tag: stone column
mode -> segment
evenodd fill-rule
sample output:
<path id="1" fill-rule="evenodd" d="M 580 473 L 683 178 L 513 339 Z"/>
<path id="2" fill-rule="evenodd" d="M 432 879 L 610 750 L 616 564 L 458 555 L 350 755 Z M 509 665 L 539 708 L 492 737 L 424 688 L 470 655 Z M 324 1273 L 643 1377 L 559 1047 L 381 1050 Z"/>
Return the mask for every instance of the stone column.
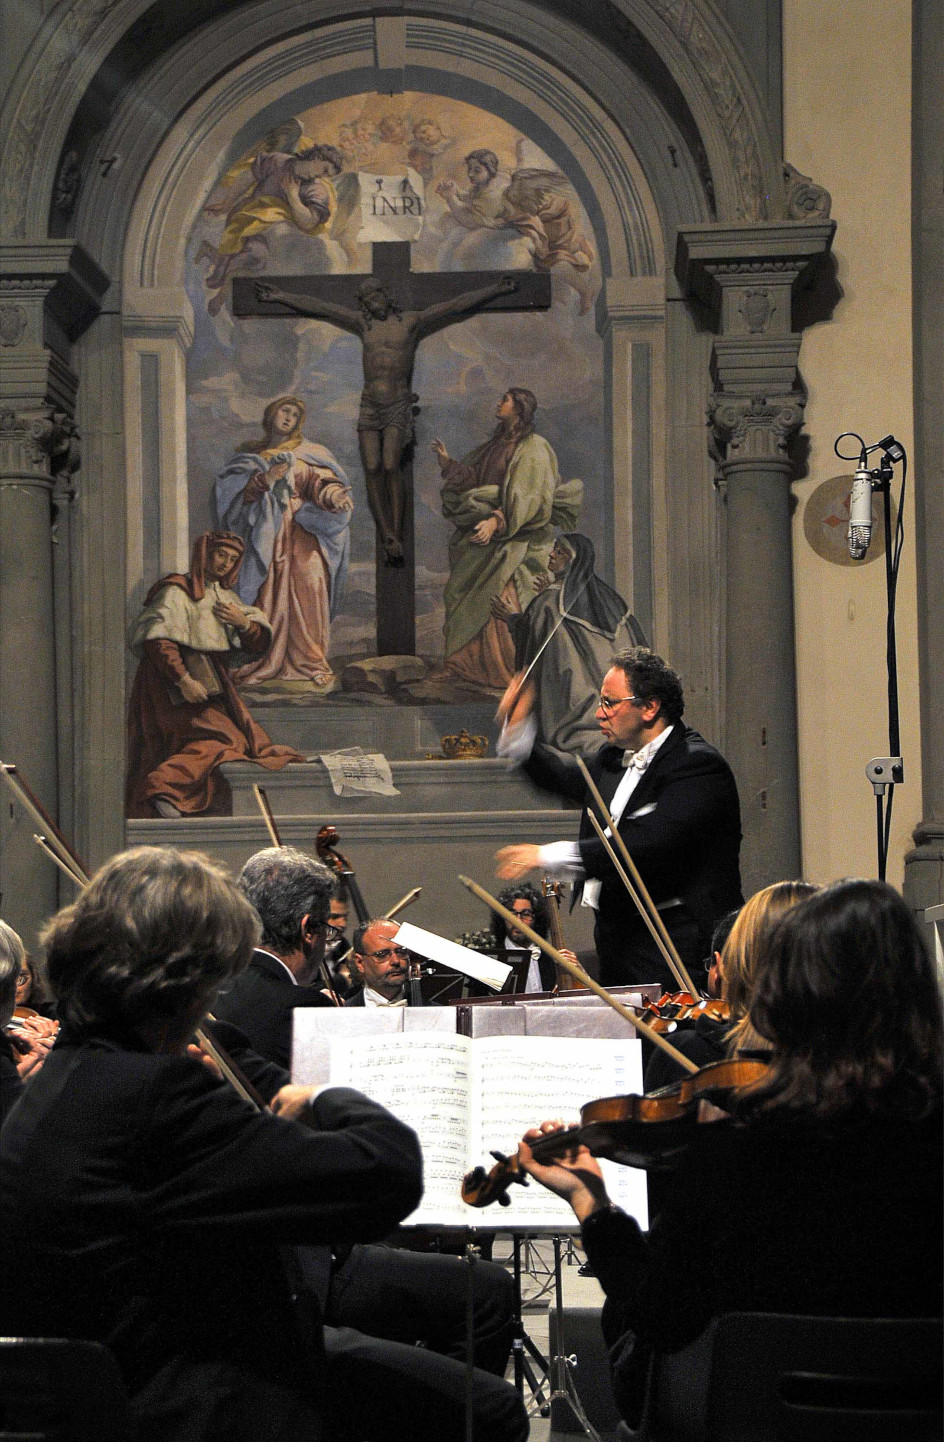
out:
<path id="1" fill-rule="evenodd" d="M 63 564 L 54 565 L 54 526 L 70 502 L 73 476 L 78 467 L 78 438 L 73 417 L 78 380 L 69 366 L 70 343 L 95 314 L 106 279 L 72 241 L 0 246 L 0 760 L 15 764 L 54 821 L 60 818 L 60 722 L 68 713 L 72 698 L 59 689 L 69 675 L 68 616 L 57 617 L 57 574 L 62 592 Z M 0 798 L 0 883 L 4 915 L 32 946 L 36 928 L 57 906 L 58 873 L 32 840 L 35 825 L 5 793 Z"/>
<path id="2" fill-rule="evenodd" d="M 597 302 L 597 330 L 603 339 L 606 395 L 605 414 L 607 448 L 613 459 L 612 489 L 605 509 L 613 518 L 612 537 L 626 539 L 625 545 L 617 541 L 612 560 L 614 587 L 629 603 L 650 640 L 667 631 L 663 587 L 656 588 L 654 574 L 664 574 L 664 558 L 655 554 L 655 534 L 664 534 L 665 432 L 663 405 L 665 385 L 665 286 L 662 276 L 607 278 Z M 608 557 L 598 553 L 598 569 L 603 570 Z"/>
<path id="3" fill-rule="evenodd" d="M 934 0 L 915 0 L 913 7 L 913 133 L 912 194 L 914 370 L 914 491 L 922 778 L 922 818 L 914 833 L 915 848 L 905 857 L 904 895 L 917 911 L 944 902 L 944 571 L 941 564 L 941 538 L 944 533 L 944 358 L 940 349 L 944 322 L 944 192 L 941 185 L 941 156 L 944 151 L 944 107 L 940 87 L 941 68 L 944 64 L 944 13 Z"/>
<path id="4" fill-rule="evenodd" d="M 831 243 L 833 223 L 771 222 L 745 227 L 694 227 L 679 234 L 676 273 L 687 296 L 711 315 L 716 330 L 711 361 L 713 388 L 709 403 L 710 445 L 726 495 L 726 750 L 740 790 L 744 836 L 742 869 L 746 896 L 770 882 L 801 875 L 790 487 L 793 472 L 787 444 L 801 426 L 805 399 L 796 381 L 800 336 L 792 331 L 792 300 L 798 286 Z"/>

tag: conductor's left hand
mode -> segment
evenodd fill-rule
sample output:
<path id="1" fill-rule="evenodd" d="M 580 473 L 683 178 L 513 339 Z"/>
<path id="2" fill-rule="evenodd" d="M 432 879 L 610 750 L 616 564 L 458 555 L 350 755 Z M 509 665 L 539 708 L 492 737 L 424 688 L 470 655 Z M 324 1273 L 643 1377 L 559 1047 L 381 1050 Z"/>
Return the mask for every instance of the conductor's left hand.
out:
<path id="1" fill-rule="evenodd" d="M 496 874 L 499 879 L 513 881 L 522 877 L 530 871 L 538 869 L 540 865 L 539 846 L 532 844 L 520 844 L 502 847 L 495 855 L 496 864 Z"/>

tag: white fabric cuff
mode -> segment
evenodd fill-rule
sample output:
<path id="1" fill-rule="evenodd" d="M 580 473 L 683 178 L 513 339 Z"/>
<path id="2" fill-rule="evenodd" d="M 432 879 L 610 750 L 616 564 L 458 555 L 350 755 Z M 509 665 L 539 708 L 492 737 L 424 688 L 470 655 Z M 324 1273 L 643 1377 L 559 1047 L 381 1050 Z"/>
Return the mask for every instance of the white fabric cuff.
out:
<path id="1" fill-rule="evenodd" d="M 538 849 L 539 865 L 540 869 L 568 880 L 581 879 L 584 875 L 578 842 L 561 841 L 542 845 Z"/>
<path id="2" fill-rule="evenodd" d="M 537 722 L 533 714 L 529 714 L 523 721 L 514 726 L 504 723 L 496 745 L 496 754 L 500 757 L 508 760 L 514 765 L 521 765 L 529 758 L 537 736 Z"/>

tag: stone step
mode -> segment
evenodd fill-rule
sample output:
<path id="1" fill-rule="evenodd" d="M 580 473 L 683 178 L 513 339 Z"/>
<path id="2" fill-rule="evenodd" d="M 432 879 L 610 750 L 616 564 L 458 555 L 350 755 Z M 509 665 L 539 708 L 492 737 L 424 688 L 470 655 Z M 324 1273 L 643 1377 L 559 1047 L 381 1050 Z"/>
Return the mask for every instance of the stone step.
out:
<path id="1" fill-rule="evenodd" d="M 232 789 L 233 816 L 255 816 L 259 814 L 252 786 L 263 786 L 275 815 L 354 815 L 368 813 L 394 813 L 545 812 L 572 809 L 562 800 L 537 789 L 521 772 L 511 768 L 505 760 L 488 758 L 480 760 L 430 761 L 391 761 L 393 783 L 401 794 L 394 796 L 369 795 L 335 796 L 327 769 L 321 761 L 291 764 L 280 771 L 271 771 L 251 762 L 234 762 L 219 768 Z"/>

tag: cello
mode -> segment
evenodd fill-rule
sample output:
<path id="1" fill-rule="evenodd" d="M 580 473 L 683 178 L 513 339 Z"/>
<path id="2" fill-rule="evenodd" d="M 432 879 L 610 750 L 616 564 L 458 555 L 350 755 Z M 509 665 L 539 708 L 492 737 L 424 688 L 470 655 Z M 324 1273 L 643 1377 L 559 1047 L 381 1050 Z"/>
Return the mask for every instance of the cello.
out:
<path id="1" fill-rule="evenodd" d="M 325 824 L 318 831 L 315 842 L 317 858 L 337 874 L 352 902 L 359 924 L 363 925 L 372 918 L 360 889 L 353 867 L 337 846 L 338 838 L 337 828 L 330 824 Z"/>
<path id="2" fill-rule="evenodd" d="M 542 883 L 542 890 L 548 912 L 550 939 L 556 950 L 561 951 L 565 948 L 560 913 L 560 902 L 563 884 L 552 880 L 549 876 L 545 876 Z M 555 963 L 557 975 L 557 992 L 582 990 L 579 980 Z"/>
<path id="3" fill-rule="evenodd" d="M 319 829 L 316 838 L 316 852 L 319 859 L 334 871 L 348 892 L 360 925 L 364 924 L 371 920 L 371 915 L 359 887 L 353 867 L 337 846 L 338 832 L 334 825 L 326 824 Z M 411 959 L 408 978 L 410 1007 L 425 1005 L 422 993 L 420 975 L 421 963 Z M 393 914 L 412 902 L 420 892 L 417 887 L 383 918 L 392 919 Z"/>

